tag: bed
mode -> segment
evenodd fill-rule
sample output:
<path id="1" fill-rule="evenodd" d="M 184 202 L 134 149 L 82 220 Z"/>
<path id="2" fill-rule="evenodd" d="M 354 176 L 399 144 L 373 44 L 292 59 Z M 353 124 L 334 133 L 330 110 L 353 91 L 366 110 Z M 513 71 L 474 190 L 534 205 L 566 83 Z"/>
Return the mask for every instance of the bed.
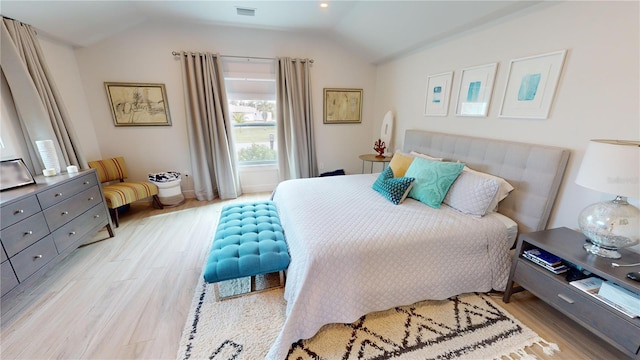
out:
<path id="1" fill-rule="evenodd" d="M 287 319 L 268 355 L 269 359 L 284 359 L 293 342 L 311 337 L 326 323 L 352 323 L 365 314 L 428 299 L 438 300 L 469 292 L 503 291 L 505 287 L 510 267 L 510 251 L 517 233 L 545 229 L 568 160 L 569 150 L 559 148 L 438 133 L 419 130 L 406 130 L 403 153 L 417 152 L 450 161 L 463 163 L 472 169 L 504 178 L 514 189 L 499 205 L 498 212 L 484 216 L 471 216 L 445 204 L 437 210 L 409 197 L 397 206 L 371 188 L 379 174 L 366 174 L 291 180 L 280 183 L 273 194 L 287 239 L 291 258 L 284 295 L 287 302 Z"/>

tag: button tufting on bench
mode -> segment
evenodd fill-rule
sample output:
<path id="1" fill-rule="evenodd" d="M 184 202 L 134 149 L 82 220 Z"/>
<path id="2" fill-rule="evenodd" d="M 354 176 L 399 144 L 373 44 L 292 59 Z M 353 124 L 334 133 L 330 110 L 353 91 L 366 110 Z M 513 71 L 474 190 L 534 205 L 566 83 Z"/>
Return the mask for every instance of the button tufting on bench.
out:
<path id="1" fill-rule="evenodd" d="M 205 267 L 204 276 L 205 281 L 211 283 L 285 270 L 289 266 L 290 259 L 284 235 L 275 205 L 272 201 L 258 201 L 258 202 L 234 204 L 223 207 L 211 250 Z"/>

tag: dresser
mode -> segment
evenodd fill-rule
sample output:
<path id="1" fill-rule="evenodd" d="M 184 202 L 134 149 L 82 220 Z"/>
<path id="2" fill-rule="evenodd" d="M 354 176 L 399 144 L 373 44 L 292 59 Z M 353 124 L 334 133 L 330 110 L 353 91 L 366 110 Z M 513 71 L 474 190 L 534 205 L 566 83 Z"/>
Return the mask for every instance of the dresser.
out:
<path id="1" fill-rule="evenodd" d="M 0 241 L 2 246 L 0 270 L 1 278 L 0 284 L 2 299 L 5 300 L 18 290 L 37 278 L 79 246 L 94 236 L 96 232 L 105 227 L 110 237 L 114 235 L 101 187 L 95 171 L 91 169 L 71 174 L 65 174 L 49 177 L 37 176 L 35 184 L 0 192 Z"/>

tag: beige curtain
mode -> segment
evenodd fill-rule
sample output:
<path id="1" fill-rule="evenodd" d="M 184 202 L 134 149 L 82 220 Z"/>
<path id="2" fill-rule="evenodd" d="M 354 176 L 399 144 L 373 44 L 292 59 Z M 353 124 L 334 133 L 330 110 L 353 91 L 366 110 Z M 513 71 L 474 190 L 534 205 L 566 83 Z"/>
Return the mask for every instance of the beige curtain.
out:
<path id="1" fill-rule="evenodd" d="M 232 141 L 232 130 L 221 63 L 219 56 L 211 53 L 199 53 L 181 52 L 180 56 L 183 73 L 183 81 L 188 134 L 189 138 L 195 195 L 198 200 L 210 200 L 215 199 L 216 191 L 221 199 L 228 199 L 237 198 L 241 193 L 236 157 Z"/>
<path id="2" fill-rule="evenodd" d="M 278 160 L 280 180 L 314 177 L 318 175 L 313 126 L 310 75 L 310 60 L 306 59 L 295 60 L 290 58 L 278 58 L 277 78 L 277 104 Z"/>
<path id="3" fill-rule="evenodd" d="M 53 140 L 62 170 L 68 165 L 75 165 L 81 168 L 87 168 L 87 163 L 81 151 L 77 137 L 71 126 L 70 119 L 45 60 L 34 30 L 31 26 L 14 20 L 3 17 L 1 32 L 1 67 L 9 85 L 21 124 L 36 173 L 40 173 L 42 168 L 41 160 L 35 149 L 35 140 Z"/>

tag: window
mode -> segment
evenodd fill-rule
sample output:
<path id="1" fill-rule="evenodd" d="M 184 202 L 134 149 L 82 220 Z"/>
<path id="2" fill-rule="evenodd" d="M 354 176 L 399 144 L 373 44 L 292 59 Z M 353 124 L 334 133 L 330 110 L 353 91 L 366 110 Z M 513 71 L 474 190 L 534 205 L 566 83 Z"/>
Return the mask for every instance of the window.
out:
<path id="1" fill-rule="evenodd" d="M 275 83 L 275 60 L 246 58 L 223 57 L 223 68 L 229 104 L 229 109 L 233 122 L 233 133 L 237 157 L 240 166 L 276 164 L 277 160 L 276 102 Z"/>

